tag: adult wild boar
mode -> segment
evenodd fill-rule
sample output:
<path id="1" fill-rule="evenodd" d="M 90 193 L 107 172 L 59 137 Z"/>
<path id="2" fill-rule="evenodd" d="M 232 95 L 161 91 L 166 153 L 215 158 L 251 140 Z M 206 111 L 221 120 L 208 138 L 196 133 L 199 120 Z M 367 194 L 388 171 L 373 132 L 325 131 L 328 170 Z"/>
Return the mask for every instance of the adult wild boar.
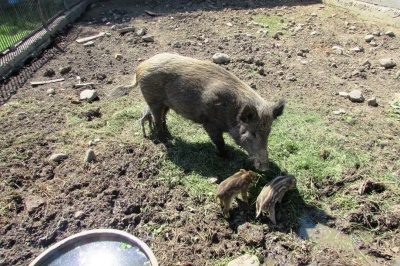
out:
<path id="1" fill-rule="evenodd" d="M 236 142 L 248 152 L 256 169 L 264 171 L 268 169 L 268 138 L 273 120 L 282 114 L 284 107 L 284 101 L 280 100 L 274 105 L 269 107 L 260 95 L 234 75 L 216 64 L 174 54 L 163 53 L 154 56 L 143 62 L 137 67 L 132 87 L 139 87 L 153 115 L 156 130 L 159 137 L 163 138 L 167 132 L 166 115 L 169 109 L 184 117 L 202 125 L 216 146 L 219 156 L 225 156 L 225 143 L 223 137 L 223 132 L 228 132 Z"/>

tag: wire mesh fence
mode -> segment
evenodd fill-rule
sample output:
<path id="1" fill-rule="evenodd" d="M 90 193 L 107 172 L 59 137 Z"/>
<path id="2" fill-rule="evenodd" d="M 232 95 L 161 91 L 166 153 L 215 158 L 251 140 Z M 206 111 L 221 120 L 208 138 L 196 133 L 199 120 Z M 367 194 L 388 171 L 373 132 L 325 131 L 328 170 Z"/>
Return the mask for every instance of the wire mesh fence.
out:
<path id="1" fill-rule="evenodd" d="M 0 0 L 0 47 L 1 55 L 3 55 L 9 51 L 15 50 L 18 45 L 24 40 L 42 28 L 46 28 L 48 23 L 64 11 L 68 9 L 75 4 L 79 2 L 79 0 Z"/>

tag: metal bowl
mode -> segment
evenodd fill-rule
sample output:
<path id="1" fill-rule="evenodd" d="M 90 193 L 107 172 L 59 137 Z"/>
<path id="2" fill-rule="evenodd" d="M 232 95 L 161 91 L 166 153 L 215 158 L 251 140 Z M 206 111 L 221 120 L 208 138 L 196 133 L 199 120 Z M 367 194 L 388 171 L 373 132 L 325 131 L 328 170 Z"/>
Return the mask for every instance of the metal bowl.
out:
<path id="1" fill-rule="evenodd" d="M 106 265 L 121 266 L 125 265 L 136 266 L 158 266 L 158 263 L 151 249 L 142 241 L 132 235 L 122 231 L 111 229 L 97 229 L 79 233 L 71 236 L 57 243 L 49 248 L 37 257 L 29 266 L 42 266 L 46 265 L 50 266 L 81 265 L 89 266 L 93 265 Z"/>

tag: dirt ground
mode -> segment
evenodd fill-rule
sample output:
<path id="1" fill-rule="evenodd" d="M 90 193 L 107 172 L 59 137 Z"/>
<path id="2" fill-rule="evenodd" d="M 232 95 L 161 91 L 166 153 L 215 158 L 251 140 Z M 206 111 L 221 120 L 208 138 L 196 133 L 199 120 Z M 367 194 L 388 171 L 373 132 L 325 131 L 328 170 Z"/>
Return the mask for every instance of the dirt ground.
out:
<path id="1" fill-rule="evenodd" d="M 245 211 L 230 220 L 223 219 L 215 202 L 205 195 L 191 196 L 186 186 L 166 184 L 158 174 L 164 148 L 163 144 L 109 141 L 96 161 L 83 167 L 81 157 L 55 163 L 47 160 L 60 142 L 68 146 L 87 147 L 87 142 L 75 143 L 65 133 L 61 139 L 57 134 L 66 130 L 66 116 L 74 112 L 79 105 L 73 102 L 84 88 L 76 88 L 73 84 L 90 82 L 102 101 L 115 86 L 130 84 L 135 67 L 143 60 L 161 52 L 171 52 L 209 61 L 214 53 L 223 52 L 231 56 L 231 62 L 223 66 L 248 84 L 270 102 L 285 98 L 299 110 L 312 110 L 320 113 L 358 149 L 368 152 L 376 158 L 374 168 L 393 169 L 393 176 L 399 181 L 400 130 L 398 113 L 389 104 L 400 91 L 399 66 L 385 69 L 378 64 L 381 58 L 391 58 L 400 65 L 399 37 L 384 35 L 389 29 L 400 35 L 389 23 L 314 1 L 248 1 L 217 1 L 138 1 L 110 1 L 91 5 L 81 18 L 55 38 L 54 44 L 39 57 L 31 61 L 18 73 L 2 84 L 2 90 L 12 89 L 23 80 L 28 80 L 0 107 L 0 229 L 0 265 L 26 265 L 51 245 L 75 233 L 96 228 L 115 228 L 131 233 L 143 240 L 151 247 L 161 265 L 223 265 L 244 253 L 255 253 L 264 265 L 360 265 L 356 254 L 301 239 L 296 233 L 300 225 L 292 216 L 285 217 L 285 221 L 274 227 L 266 218 L 259 224 L 252 223 L 255 214 Z M 356 231 L 366 238 L 359 238 L 357 248 L 370 256 L 372 265 L 393 265 L 400 254 L 400 201 L 398 190 L 386 188 L 390 185 L 368 186 L 375 196 L 359 201 L 358 209 L 331 218 L 326 224 L 345 233 Z M 343 177 L 346 187 L 337 183 L 321 188 L 321 209 L 335 210 L 335 204 L 324 199 L 335 193 L 353 193 L 352 183 L 367 178 L 359 170 Z M 352 102 L 339 96 L 338 92 L 360 89 L 367 100 L 376 96 L 377 106 Z M 110 35 L 94 40 L 95 46 L 85 47 L 75 39 L 100 33 L 109 31 Z M 352 113 L 355 127 L 343 123 L 333 112 L 342 108 Z M 61 84 L 32 87 L 28 82 L 61 78 L 66 80 Z M 134 26 L 136 30 L 121 34 L 113 29 L 113 25 Z M 153 42 L 146 42 L 136 33 L 139 28 L 155 38 Z M 268 27 L 253 22 L 264 15 L 272 24 Z M 101 114 L 82 114 L 89 120 L 101 121 Z M 377 32 L 373 44 L 364 41 L 365 35 Z M 380 202 L 389 200 L 393 203 L 389 209 L 380 210 Z M 341 46 L 344 52 L 338 55 L 332 46 Z M 61 75 L 59 68 L 68 66 L 72 69 Z M 140 92 L 132 92 L 129 96 L 141 100 Z M 55 95 L 48 96 L 50 88 L 56 88 Z M 284 35 L 272 36 L 280 29 Z M 350 51 L 356 47 L 362 48 L 360 52 Z M 143 163 L 143 157 L 151 158 Z"/>

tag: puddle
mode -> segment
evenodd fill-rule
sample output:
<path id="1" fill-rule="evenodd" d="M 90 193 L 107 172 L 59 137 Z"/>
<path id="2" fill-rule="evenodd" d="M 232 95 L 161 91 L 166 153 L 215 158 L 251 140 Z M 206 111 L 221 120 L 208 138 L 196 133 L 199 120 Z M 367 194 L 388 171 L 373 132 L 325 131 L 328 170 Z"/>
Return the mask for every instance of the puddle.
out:
<path id="1" fill-rule="evenodd" d="M 306 215 L 300 219 L 300 228 L 297 234 L 304 239 L 308 239 L 318 244 L 329 247 L 335 250 L 343 250 L 355 254 L 357 258 L 356 262 L 362 265 L 382 265 L 377 262 L 377 258 L 370 256 L 365 254 L 361 251 L 355 246 L 355 239 L 348 235 L 344 234 L 333 228 L 327 226 L 320 223 L 315 224 L 308 215 Z"/>

